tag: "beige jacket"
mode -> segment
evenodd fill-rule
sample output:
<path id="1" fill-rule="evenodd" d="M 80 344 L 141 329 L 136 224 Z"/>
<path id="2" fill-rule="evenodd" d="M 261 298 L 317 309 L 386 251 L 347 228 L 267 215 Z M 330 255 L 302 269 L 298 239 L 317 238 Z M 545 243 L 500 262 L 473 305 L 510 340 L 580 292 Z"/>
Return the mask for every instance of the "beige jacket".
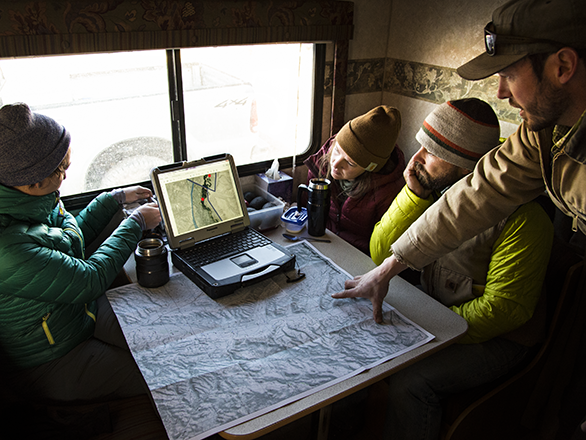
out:
<path id="1" fill-rule="evenodd" d="M 520 205 L 532 200 L 546 190 L 556 205 L 566 214 L 574 218 L 574 225 L 586 234 L 586 124 L 582 123 L 583 116 L 566 136 L 555 145 L 553 158 L 550 159 L 552 148 L 552 128 L 537 132 L 529 131 L 523 122 L 516 133 L 509 137 L 505 143 L 489 152 L 478 162 L 474 172 L 458 182 L 418 219 L 392 246 L 392 251 L 398 260 L 411 267 L 419 270 L 509 215 Z"/>

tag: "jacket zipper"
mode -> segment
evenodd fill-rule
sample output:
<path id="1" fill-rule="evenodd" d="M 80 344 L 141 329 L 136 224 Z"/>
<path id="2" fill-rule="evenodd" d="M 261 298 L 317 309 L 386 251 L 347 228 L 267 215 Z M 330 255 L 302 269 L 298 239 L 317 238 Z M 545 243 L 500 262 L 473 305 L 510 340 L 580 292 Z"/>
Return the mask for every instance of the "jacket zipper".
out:
<path id="1" fill-rule="evenodd" d="M 55 342 L 49 329 L 47 323 L 48 318 L 50 317 L 51 313 L 47 313 L 42 319 L 42 327 L 48 340 L 50 345 L 54 345 L 56 343 Z"/>
<path id="2" fill-rule="evenodd" d="M 87 304 L 84 304 L 85 309 L 85 313 L 95 322 L 96 322 L 96 316 L 91 312 L 89 310 L 87 306 Z"/>
<path id="3" fill-rule="evenodd" d="M 47 321 L 51 315 L 50 311 L 49 313 L 48 312 L 42 319 L 42 327 L 48 340 L 50 345 L 54 345 L 55 341 L 50 331 L 48 326 Z M 95 322 L 96 318 L 94 314 L 88 310 L 87 305 L 86 303 L 85 306 L 85 311 L 88 316 Z"/>
<path id="4" fill-rule="evenodd" d="M 71 231 L 80 239 L 81 245 L 82 259 L 85 259 L 84 246 L 84 240 L 82 236 L 76 230 L 72 228 L 65 228 L 62 230 L 67 231 Z"/>
<path id="5" fill-rule="evenodd" d="M 551 183 L 546 182 L 546 186 L 548 190 L 553 197 L 559 201 L 563 199 L 557 195 L 553 190 L 554 185 L 553 182 L 554 178 L 553 174 L 554 166 L 553 166 L 555 161 L 563 152 L 559 151 L 554 154 L 551 166 Z M 578 231 L 578 216 L 573 214 L 572 219 L 572 223 L 571 228 L 574 233 Z M 566 208 L 570 213 L 570 210 L 567 206 Z M 551 184 L 551 190 L 549 187 Z"/>

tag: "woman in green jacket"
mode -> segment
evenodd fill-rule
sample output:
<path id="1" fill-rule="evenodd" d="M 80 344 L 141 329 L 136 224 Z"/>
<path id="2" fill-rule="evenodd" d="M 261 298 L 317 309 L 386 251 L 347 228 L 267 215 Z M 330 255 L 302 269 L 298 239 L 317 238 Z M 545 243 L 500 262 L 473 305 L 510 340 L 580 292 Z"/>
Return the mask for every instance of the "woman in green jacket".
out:
<path id="1" fill-rule="evenodd" d="M 126 345 L 122 334 L 104 293 L 134 250 L 144 230 L 154 227 L 161 221 L 158 207 L 153 203 L 142 205 L 128 218 L 88 257 L 84 256 L 86 245 L 95 239 L 120 209 L 121 204 L 151 197 L 151 190 L 137 186 L 101 194 L 75 217 L 65 210 L 58 191 L 66 174 L 70 158 L 70 134 L 55 121 L 43 115 L 32 113 L 26 103 L 0 107 L 0 364 L 5 382 L 17 391 L 20 397 L 60 400 L 88 400 L 105 397 L 124 397 L 139 394 L 145 390 L 141 376 Z"/>

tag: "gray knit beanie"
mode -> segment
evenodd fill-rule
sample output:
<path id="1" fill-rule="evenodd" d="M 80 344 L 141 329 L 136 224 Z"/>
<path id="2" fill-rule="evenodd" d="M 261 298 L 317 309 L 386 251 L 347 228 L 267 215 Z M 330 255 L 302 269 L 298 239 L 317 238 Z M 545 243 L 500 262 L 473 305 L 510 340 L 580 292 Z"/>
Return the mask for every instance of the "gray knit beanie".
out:
<path id="1" fill-rule="evenodd" d="M 428 115 L 416 136 L 419 143 L 431 154 L 454 165 L 470 170 L 474 169 L 476 162 L 485 154 L 499 144 L 500 130 L 498 118 L 489 104 L 477 98 L 469 98 L 459 100 L 449 101 L 437 107 L 433 112 Z"/>
<path id="2" fill-rule="evenodd" d="M 69 148 L 70 136 L 63 126 L 47 116 L 31 112 L 30 108 L 24 103 L 19 103 L 3 106 L 0 110 L 0 183 L 6 186 L 14 186 L 31 185 L 42 181 L 55 171 L 64 158 Z"/>

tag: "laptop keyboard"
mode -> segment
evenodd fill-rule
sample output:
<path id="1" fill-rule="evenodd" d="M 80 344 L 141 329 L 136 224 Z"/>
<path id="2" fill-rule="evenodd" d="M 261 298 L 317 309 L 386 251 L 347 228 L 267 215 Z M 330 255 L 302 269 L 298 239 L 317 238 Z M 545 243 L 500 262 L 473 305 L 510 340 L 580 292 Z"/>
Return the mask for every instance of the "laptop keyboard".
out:
<path id="1" fill-rule="evenodd" d="M 239 253 L 244 252 L 253 248 L 268 245 L 272 243 L 270 239 L 250 228 L 248 228 L 242 231 L 233 233 L 204 242 L 195 245 L 187 249 L 182 250 L 180 254 L 182 258 L 186 260 L 192 267 L 199 267 Z"/>

